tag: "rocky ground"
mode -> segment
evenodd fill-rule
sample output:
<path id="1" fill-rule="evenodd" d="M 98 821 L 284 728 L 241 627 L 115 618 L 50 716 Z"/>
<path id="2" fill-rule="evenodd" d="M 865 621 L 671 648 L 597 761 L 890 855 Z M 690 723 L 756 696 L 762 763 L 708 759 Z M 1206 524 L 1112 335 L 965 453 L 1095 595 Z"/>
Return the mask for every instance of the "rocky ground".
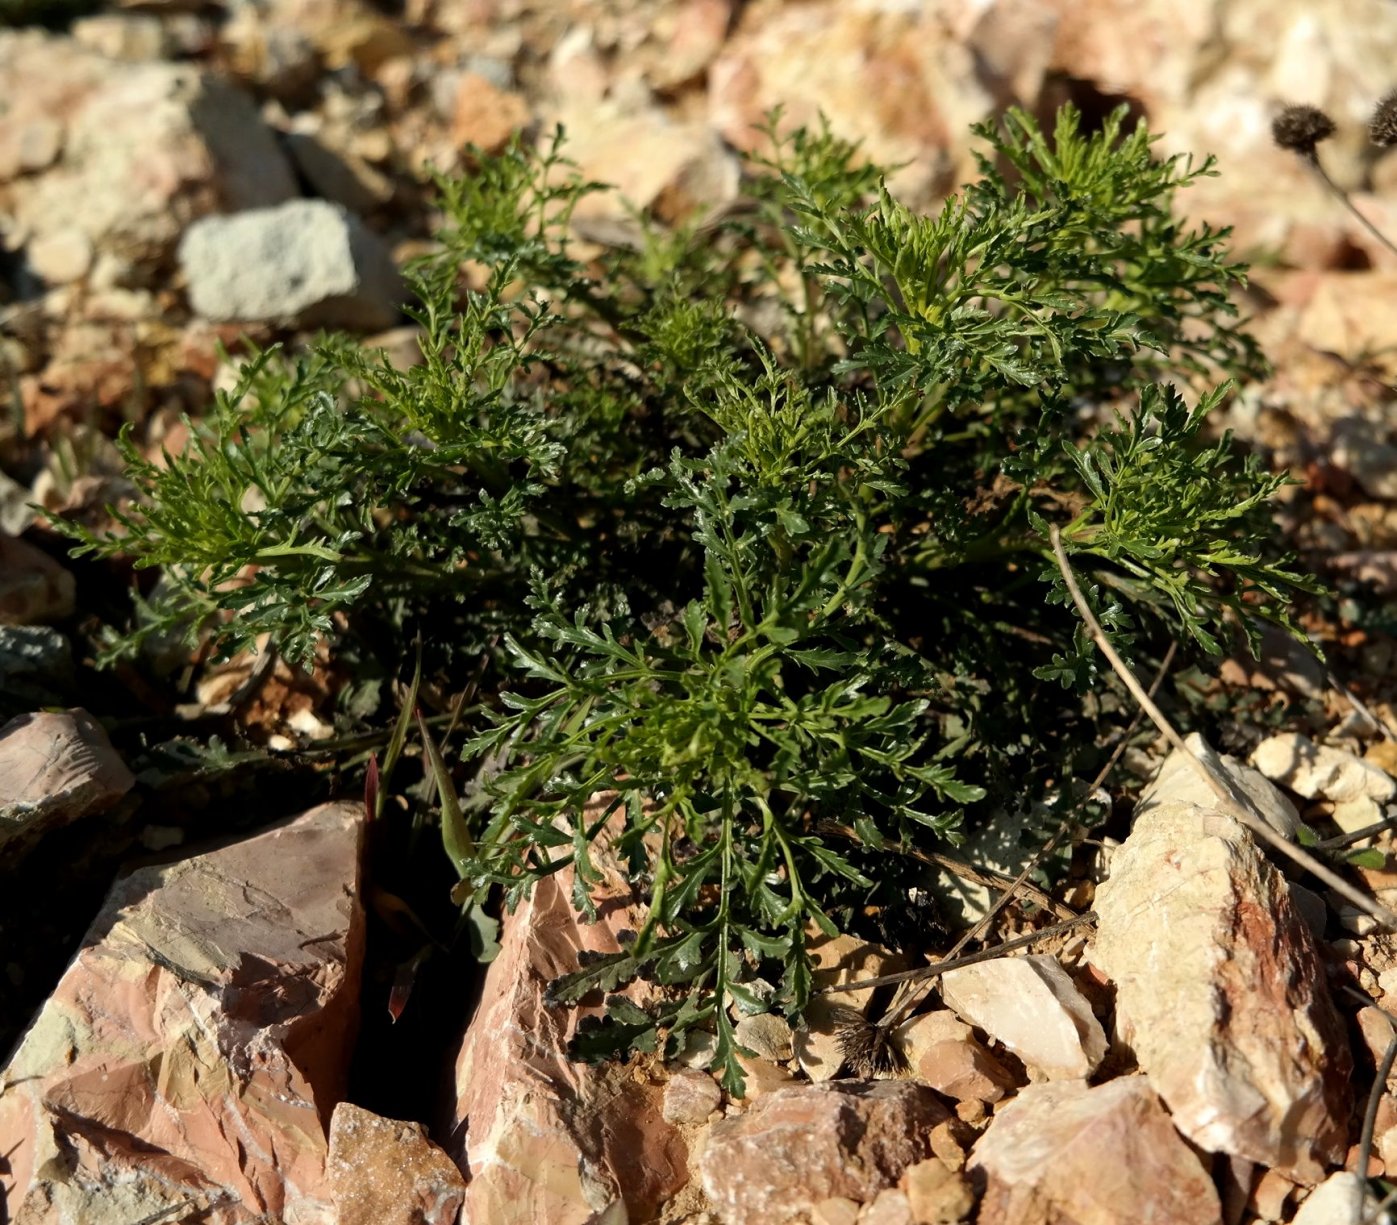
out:
<path id="1" fill-rule="evenodd" d="M 1230 773 L 1276 826 L 1372 846 L 1384 863 L 1348 875 L 1381 904 L 1397 906 L 1393 833 L 1379 829 L 1397 795 L 1397 509 L 1397 258 L 1328 196 L 1300 159 L 1271 146 L 1269 121 L 1284 102 L 1321 104 L 1339 124 L 1325 163 L 1363 216 L 1397 234 L 1397 160 L 1366 145 L 1366 117 L 1397 80 L 1397 19 L 1386 0 L 974 0 L 405 0 L 224 0 L 202 6 L 146 0 L 78 20 L 66 34 L 0 30 L 0 362 L 11 394 L 0 422 L 0 713 L 1 1047 L 18 1042 L 0 1080 L 0 1217 L 24 1225 L 282 1221 L 310 1225 L 807 1221 L 821 1225 L 1282 1222 L 1347 1225 L 1397 1182 L 1397 1077 L 1389 1078 L 1397 1002 L 1397 937 L 1340 896 L 1290 880 L 1164 744 L 1126 754 L 1126 771 L 1150 782 L 1127 820 L 1075 855 L 1076 872 L 1045 908 L 1018 897 L 984 938 L 991 945 L 1092 910 L 1096 920 L 926 980 L 932 994 L 887 1037 L 895 1057 L 850 1078 L 844 1057 L 887 1006 L 889 989 L 850 985 L 913 967 L 903 954 L 845 937 L 817 947 L 822 994 L 802 1030 L 771 1014 L 738 1015 L 750 1092 L 728 1101 L 694 1048 L 680 1061 L 578 1066 L 564 1052 L 581 1016 L 545 1005 L 546 984 L 636 926 L 635 897 L 614 863 L 605 921 L 581 925 L 555 877 L 505 923 L 501 953 L 482 975 L 460 957 L 429 962 L 405 1011 L 383 935 L 400 924 L 356 796 L 318 804 L 322 787 L 243 742 L 304 751 L 331 734 L 333 685 L 278 668 L 248 705 L 229 707 L 249 665 L 215 670 L 180 655 L 114 674 L 92 669 L 89 632 L 118 584 L 110 572 L 69 558 L 28 504 L 95 523 L 124 487 L 112 436 L 126 422 L 149 455 L 173 447 L 229 374 L 222 347 L 342 327 L 408 356 L 414 340 L 395 270 L 429 239 L 433 216 L 427 169 L 460 170 L 467 142 L 488 148 L 565 123 L 580 168 L 666 221 L 699 218 L 732 203 L 754 123 L 777 102 L 795 123 L 820 114 L 897 171 L 899 189 L 930 206 L 973 172 L 967 125 L 1016 102 L 1045 114 L 1069 98 L 1093 116 L 1124 99 L 1162 133 L 1162 152 L 1215 152 L 1220 173 L 1186 198 L 1192 217 L 1230 226 L 1254 273 L 1246 307 L 1276 374 L 1239 392 L 1227 423 L 1270 462 L 1297 475 L 1280 515 L 1298 551 L 1337 592 L 1305 613 L 1331 667 L 1285 649 L 1174 679 L 1180 701 L 1226 712 Z M 585 239 L 623 241 L 629 214 L 601 196 L 576 220 Z M 188 746 L 211 729 L 231 738 L 210 754 Z"/>

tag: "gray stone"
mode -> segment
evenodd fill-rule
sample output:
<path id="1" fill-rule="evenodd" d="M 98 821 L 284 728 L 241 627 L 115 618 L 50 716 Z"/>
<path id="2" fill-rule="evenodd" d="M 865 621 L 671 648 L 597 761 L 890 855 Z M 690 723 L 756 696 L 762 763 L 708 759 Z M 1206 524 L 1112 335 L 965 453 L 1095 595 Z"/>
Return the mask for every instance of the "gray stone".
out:
<path id="1" fill-rule="evenodd" d="M 230 216 L 204 218 L 192 225 L 178 247 L 192 308 L 201 316 L 218 321 L 280 321 L 303 327 L 325 326 L 367 330 L 385 329 L 397 319 L 403 286 L 386 245 L 343 207 L 325 201 L 297 200 L 269 209 L 252 210 Z"/>
<path id="2" fill-rule="evenodd" d="M 53 697 L 71 684 L 73 664 L 69 639 L 58 630 L 43 626 L 0 626 L 0 692 L 12 699 L 30 699 L 42 704 L 52 704 Z"/>

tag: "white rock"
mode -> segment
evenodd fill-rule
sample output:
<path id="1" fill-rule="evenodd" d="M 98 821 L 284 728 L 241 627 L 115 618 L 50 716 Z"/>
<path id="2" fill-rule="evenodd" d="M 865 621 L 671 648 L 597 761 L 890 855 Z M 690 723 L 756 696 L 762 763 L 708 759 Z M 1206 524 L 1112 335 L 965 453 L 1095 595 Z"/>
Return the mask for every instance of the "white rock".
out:
<path id="1" fill-rule="evenodd" d="M 1397 783 L 1378 767 L 1344 750 L 1316 744 L 1302 733 L 1287 733 L 1264 740 L 1253 752 L 1252 760 L 1261 773 L 1307 798 L 1322 798 L 1339 804 L 1361 799 L 1388 800 L 1397 794 Z"/>
<path id="2" fill-rule="evenodd" d="M 403 287 L 387 247 L 343 207 L 319 200 L 297 200 L 269 209 L 252 210 L 231 216 L 203 218 L 190 227 L 179 246 L 179 259 L 187 281 L 191 305 L 197 314 L 213 320 L 295 321 L 300 327 L 334 326 L 372 330 L 385 328 L 395 321 Z"/>
<path id="3" fill-rule="evenodd" d="M 1309 929 L 1293 904 L 1285 881 L 1234 819 L 1192 804 L 1155 801 L 1114 856 L 1112 877 L 1097 889 L 1098 934 L 1091 960 L 1115 982 L 1117 1034 L 1134 1052 L 1182 1133 L 1206 1151 L 1222 1152 L 1274 1167 L 1299 1181 L 1312 1182 L 1345 1152 L 1351 1067 L 1345 1030 L 1325 990 L 1324 970 Z"/>
<path id="4" fill-rule="evenodd" d="M 1372 1222 L 1377 1200 L 1367 1189 L 1367 1183 L 1352 1172 L 1340 1171 L 1333 1174 L 1309 1194 L 1292 1220 L 1292 1225 L 1351 1225 L 1358 1215 L 1354 1212 L 1361 1200 L 1364 1211 L 1360 1218 L 1366 1222 Z M 1383 1212 L 1380 1219 L 1384 1225 L 1392 1221 L 1391 1213 Z"/>
<path id="5" fill-rule="evenodd" d="M 945 972 L 940 979 L 942 998 L 952 1010 L 1016 1054 L 1025 1064 L 1052 1079 L 1089 1077 L 1101 1063 L 1107 1048 L 1105 1035 L 1091 1008 L 1064 970 L 1051 956 L 1033 955 L 1022 957 L 1003 957 Z"/>
<path id="6" fill-rule="evenodd" d="M 1215 771 L 1226 775 L 1238 790 L 1251 800 L 1260 814 L 1272 828 L 1287 838 L 1293 838 L 1299 822 L 1299 815 L 1293 804 L 1267 779 L 1271 776 L 1263 768 L 1253 769 L 1228 756 L 1216 753 L 1196 732 L 1185 738 L 1186 745 Z M 1140 795 L 1136 816 L 1142 816 L 1160 803 L 1188 803 L 1210 810 L 1218 805 L 1217 795 L 1201 775 L 1189 755 L 1175 750 L 1165 760 L 1156 776 Z"/>

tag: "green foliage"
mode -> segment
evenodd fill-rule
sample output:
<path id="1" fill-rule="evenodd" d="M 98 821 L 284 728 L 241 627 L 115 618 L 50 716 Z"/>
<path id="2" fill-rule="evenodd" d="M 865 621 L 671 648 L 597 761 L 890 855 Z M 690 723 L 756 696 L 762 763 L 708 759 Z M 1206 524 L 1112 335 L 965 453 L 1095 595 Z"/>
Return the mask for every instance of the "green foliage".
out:
<path id="1" fill-rule="evenodd" d="M 625 949 L 554 985 L 560 1003 L 646 977 L 665 989 L 648 1012 L 619 994 L 579 1041 L 586 1053 L 679 1042 L 688 1028 L 712 1029 L 725 1082 L 741 1087 L 728 1001 L 798 1013 L 810 997 L 809 940 L 851 926 L 869 905 L 899 906 L 922 868 L 895 854 L 1033 801 L 1095 736 L 1079 692 L 1100 681 L 1050 556 L 1048 524 L 1058 523 L 1089 600 L 1122 648 L 1163 629 L 1213 653 L 1260 617 L 1287 625 L 1286 590 L 1305 583 L 1274 551 L 1265 503 L 1282 482 L 1201 432 L 1225 391 L 1203 393 L 1195 408 L 1154 379 L 1247 376 L 1259 367 L 1227 296 L 1243 272 L 1222 253 L 1224 234 L 1177 220 L 1173 195 L 1211 167 L 1153 159 L 1145 130 L 1122 133 L 1123 113 L 1088 133 L 1066 107 L 1050 140 L 1020 111 L 977 131 L 989 146 L 981 179 L 929 217 L 910 208 L 828 128 L 784 134 L 772 116 L 770 151 L 748 164 L 747 205 L 703 233 L 641 225 L 639 242 L 585 258 L 569 235 L 569 216 L 594 186 L 571 174 L 559 139 L 538 155 L 515 145 L 468 177 L 440 183 L 446 221 L 438 253 L 410 268 L 423 360 L 407 369 L 332 337 L 295 362 L 263 353 L 195 431 L 189 450 L 155 465 L 123 440 L 140 497 L 107 536 L 70 528 L 84 549 L 163 568 L 163 583 L 109 650 L 134 654 L 151 635 L 210 636 L 231 652 L 267 633 L 287 657 L 306 662 L 322 640 L 390 672 L 420 633 L 427 675 L 446 679 L 479 657 L 481 695 L 459 757 L 422 732 L 460 902 L 488 950 L 488 898 L 514 906 L 539 879 L 570 865 L 575 905 L 593 915 L 603 853 L 620 858 L 647 903 L 646 919 Z M 778 984 L 770 1001 L 750 985 L 760 972 Z"/>

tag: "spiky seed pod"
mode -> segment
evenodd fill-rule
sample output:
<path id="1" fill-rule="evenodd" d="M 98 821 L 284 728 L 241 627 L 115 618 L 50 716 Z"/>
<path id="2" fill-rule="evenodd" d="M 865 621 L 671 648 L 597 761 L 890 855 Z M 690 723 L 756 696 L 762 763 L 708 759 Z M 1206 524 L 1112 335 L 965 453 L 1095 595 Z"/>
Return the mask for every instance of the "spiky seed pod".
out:
<path id="1" fill-rule="evenodd" d="M 836 1021 L 836 1032 L 844 1068 L 858 1078 L 879 1078 L 896 1076 L 907 1069 L 906 1056 L 889 1031 L 869 1021 L 860 1012 Z"/>
<path id="2" fill-rule="evenodd" d="M 1372 143 L 1385 148 L 1397 144 L 1397 89 L 1386 95 L 1377 105 L 1369 124 L 1369 135 Z"/>
<path id="3" fill-rule="evenodd" d="M 1326 139 L 1335 132 L 1335 124 L 1321 109 L 1306 105 L 1291 105 L 1283 109 L 1273 122 L 1272 129 L 1273 138 L 1278 146 L 1307 156 L 1313 156 L 1318 143 Z"/>

